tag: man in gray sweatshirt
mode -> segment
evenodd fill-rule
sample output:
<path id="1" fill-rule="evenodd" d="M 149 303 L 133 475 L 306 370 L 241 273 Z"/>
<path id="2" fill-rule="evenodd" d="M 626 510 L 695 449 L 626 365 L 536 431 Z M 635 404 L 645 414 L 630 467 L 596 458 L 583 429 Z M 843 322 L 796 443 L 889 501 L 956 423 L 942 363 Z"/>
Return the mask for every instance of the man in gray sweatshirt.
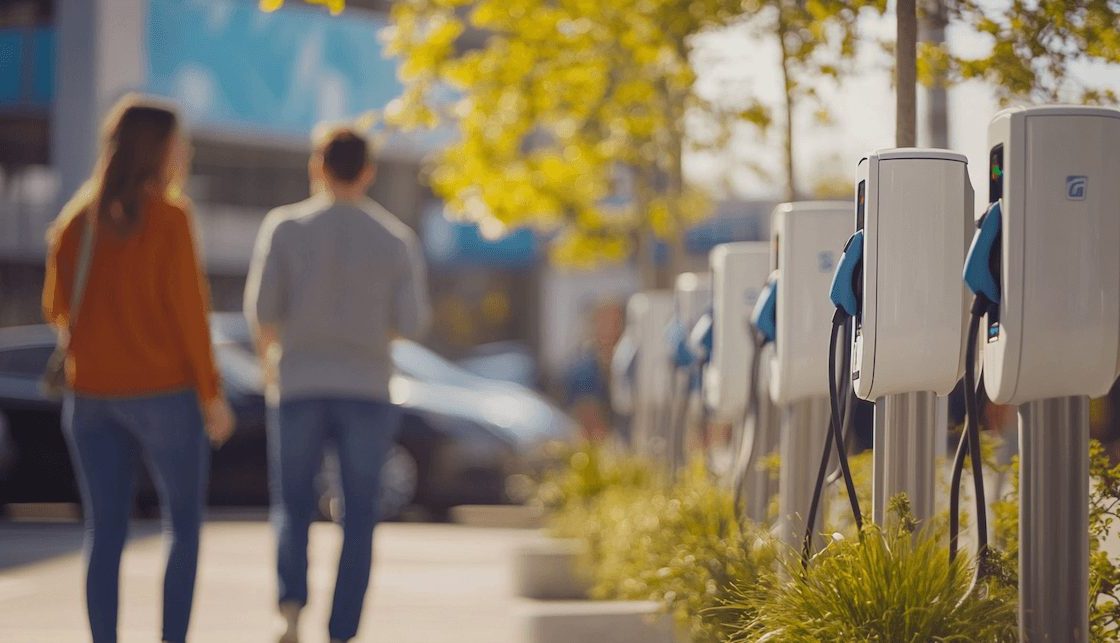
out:
<path id="1" fill-rule="evenodd" d="M 425 331 L 430 317 L 424 265 L 413 231 L 365 195 L 376 174 L 367 139 L 350 128 L 338 128 L 319 138 L 309 164 L 313 197 L 269 212 L 258 236 L 245 293 L 245 312 L 255 333 L 264 368 L 269 406 L 269 450 L 273 513 L 278 540 L 279 605 L 286 622 L 281 643 L 297 643 L 299 613 L 307 601 L 307 535 L 316 504 L 313 483 L 328 443 L 337 451 L 342 481 L 344 535 L 329 626 L 331 642 L 355 637 L 370 574 L 373 530 L 376 523 L 380 472 L 399 428 L 399 410 L 390 404 L 388 388 L 392 369 L 388 346 L 394 336 L 417 337 Z"/>

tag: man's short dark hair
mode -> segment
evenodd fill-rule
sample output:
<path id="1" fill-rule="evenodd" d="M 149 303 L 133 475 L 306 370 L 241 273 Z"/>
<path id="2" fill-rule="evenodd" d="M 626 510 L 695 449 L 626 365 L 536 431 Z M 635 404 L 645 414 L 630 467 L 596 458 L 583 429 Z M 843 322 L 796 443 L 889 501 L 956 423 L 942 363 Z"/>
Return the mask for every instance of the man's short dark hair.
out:
<path id="1" fill-rule="evenodd" d="M 370 162 L 370 146 L 367 138 L 347 126 L 328 130 L 319 142 L 317 152 L 321 155 L 325 171 L 336 180 L 347 183 L 355 181 Z"/>

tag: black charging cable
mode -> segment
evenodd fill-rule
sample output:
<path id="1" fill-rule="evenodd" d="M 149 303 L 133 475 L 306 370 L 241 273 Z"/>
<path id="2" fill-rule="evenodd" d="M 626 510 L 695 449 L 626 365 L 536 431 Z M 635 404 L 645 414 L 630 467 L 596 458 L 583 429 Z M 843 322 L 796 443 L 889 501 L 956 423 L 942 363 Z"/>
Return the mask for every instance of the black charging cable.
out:
<path id="1" fill-rule="evenodd" d="M 840 448 L 850 454 L 854 420 L 854 410 L 857 404 L 857 399 L 854 392 L 853 383 L 850 376 L 851 350 L 842 351 L 842 363 L 841 370 L 844 392 L 841 406 L 844 441 Z M 838 466 L 827 476 L 825 484 L 831 487 L 843 477 L 841 468 Z M 851 326 L 853 321 L 850 317 L 846 323 L 844 331 L 845 335 L 851 335 Z"/>
<path id="2" fill-rule="evenodd" d="M 837 383 L 837 346 L 839 335 L 843 334 L 849 316 L 838 307 L 833 318 L 829 346 L 828 370 L 830 411 L 830 430 L 826 439 L 818 471 L 818 475 L 807 519 L 802 552 L 802 565 L 807 567 L 811 554 L 811 545 L 817 515 L 826 477 L 833 444 L 837 445 L 837 457 L 857 530 L 862 532 L 863 520 L 846 452 L 843 447 L 844 439 L 841 423 L 840 399 L 840 388 Z M 845 352 L 850 356 L 850 342 L 846 342 Z M 845 380 L 850 379 L 850 374 L 844 374 Z"/>
<path id="3" fill-rule="evenodd" d="M 753 350 L 750 363 L 746 403 L 742 417 L 741 429 L 737 432 L 738 436 L 735 446 L 736 457 L 732 482 L 736 508 L 741 506 L 744 480 L 747 476 L 757 443 L 758 425 L 760 421 L 759 376 L 762 354 L 766 341 L 762 334 L 751 325 L 750 331 L 753 342 Z"/>
<path id="4" fill-rule="evenodd" d="M 949 554 L 950 561 L 955 560 L 958 549 L 960 500 L 960 484 L 967 454 L 972 466 L 976 510 L 977 538 L 977 581 L 987 573 L 986 559 L 988 554 L 988 529 L 983 474 L 983 465 L 980 444 L 980 427 L 978 411 L 976 364 L 977 360 L 979 326 L 990 305 L 989 299 L 981 294 L 976 294 L 973 300 L 967 338 L 964 388 L 966 412 L 966 426 L 961 436 L 954 461 L 950 493 Z"/>

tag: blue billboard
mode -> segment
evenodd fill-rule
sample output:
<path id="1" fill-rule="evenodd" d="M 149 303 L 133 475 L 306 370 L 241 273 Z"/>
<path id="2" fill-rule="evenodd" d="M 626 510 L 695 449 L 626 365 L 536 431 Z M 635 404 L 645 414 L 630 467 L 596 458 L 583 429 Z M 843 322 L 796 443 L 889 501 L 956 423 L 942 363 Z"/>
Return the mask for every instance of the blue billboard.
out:
<path id="1" fill-rule="evenodd" d="M 381 109 L 402 90 L 396 76 L 396 61 L 385 58 L 377 35 L 387 22 L 383 16 L 352 8 L 335 17 L 320 9 L 289 1 L 281 11 L 262 13 L 254 0 L 150 0 L 147 38 L 148 60 L 146 91 L 178 101 L 189 123 L 203 130 L 247 132 L 270 136 L 306 137 L 316 122 L 350 119 L 371 109 Z"/>
<path id="2" fill-rule="evenodd" d="M 9 28 L 0 28 L 0 108 L 46 108 L 54 97 L 55 33 L 52 27 Z"/>

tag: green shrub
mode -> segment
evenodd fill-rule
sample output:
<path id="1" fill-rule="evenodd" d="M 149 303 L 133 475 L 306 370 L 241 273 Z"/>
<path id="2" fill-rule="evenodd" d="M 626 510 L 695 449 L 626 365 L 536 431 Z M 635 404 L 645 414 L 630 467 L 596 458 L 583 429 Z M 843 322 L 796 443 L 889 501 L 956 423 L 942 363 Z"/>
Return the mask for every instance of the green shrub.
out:
<path id="1" fill-rule="evenodd" d="M 609 600 L 652 600 L 662 604 L 689 639 L 698 643 L 726 640 L 743 611 L 727 609 L 733 585 L 773 573 L 774 549 L 765 533 L 739 523 L 731 492 L 713 482 L 701 462 L 687 469 L 672 486 L 663 484 L 648 463 L 602 452 L 572 459 L 572 469 L 553 480 L 554 506 L 548 525 L 555 536 L 580 539 L 587 545 L 589 574 L 593 580 L 592 596 Z"/>
<path id="2" fill-rule="evenodd" d="M 739 522 L 731 493 L 715 484 L 700 463 L 684 472 L 678 481 L 667 491 L 607 507 L 602 517 L 610 527 L 600 545 L 593 595 L 602 599 L 651 600 L 663 603 L 693 642 L 725 640 L 739 615 L 725 609 L 732 597 L 732 584 L 755 581 L 771 572 L 775 560 L 774 549 L 766 535 L 753 527 L 745 527 Z"/>
<path id="3" fill-rule="evenodd" d="M 573 508 L 580 509 L 595 501 L 606 491 L 616 492 L 620 490 L 653 489 L 663 485 L 662 477 L 651 463 L 641 458 L 616 452 L 602 446 L 588 443 L 557 456 L 562 465 L 546 472 L 536 491 L 536 502 L 552 513 L 563 513 Z"/>
<path id="4" fill-rule="evenodd" d="M 873 525 L 866 528 L 859 540 L 837 537 L 803 569 L 796 555 L 784 560 L 785 578 L 780 582 L 762 586 L 750 581 L 739 586 L 743 623 L 730 641 L 852 641 L 911 642 L 944 641 L 1015 641 L 1017 612 L 1013 589 L 997 579 L 983 583 L 976 591 L 968 592 L 973 575 L 964 555 L 950 565 L 942 539 L 915 532 L 904 498 L 893 501 L 899 518 L 895 526 L 885 531 Z"/>

